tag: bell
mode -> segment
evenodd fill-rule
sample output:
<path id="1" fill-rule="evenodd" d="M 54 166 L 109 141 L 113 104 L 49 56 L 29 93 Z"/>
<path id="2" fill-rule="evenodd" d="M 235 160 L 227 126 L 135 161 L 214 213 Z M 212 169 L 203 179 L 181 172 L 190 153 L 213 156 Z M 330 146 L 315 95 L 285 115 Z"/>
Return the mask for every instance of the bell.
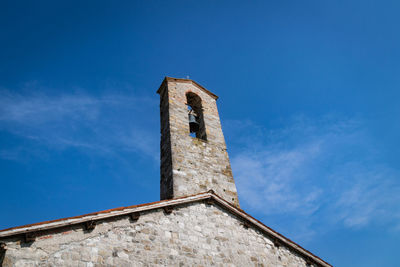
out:
<path id="1" fill-rule="evenodd" d="M 199 129 L 199 124 L 196 119 L 196 116 L 192 114 L 189 114 L 189 120 L 190 132 L 193 133 L 198 131 Z"/>

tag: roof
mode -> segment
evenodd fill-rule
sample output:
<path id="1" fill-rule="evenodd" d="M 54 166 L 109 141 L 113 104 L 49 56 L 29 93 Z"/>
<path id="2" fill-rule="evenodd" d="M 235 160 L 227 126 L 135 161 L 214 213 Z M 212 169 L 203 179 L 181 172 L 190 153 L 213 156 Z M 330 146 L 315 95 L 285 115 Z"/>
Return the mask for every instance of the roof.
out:
<path id="1" fill-rule="evenodd" d="M 332 266 L 299 245 L 270 228 L 240 209 L 234 206 L 217 195 L 211 190 L 210 191 L 189 196 L 167 200 L 163 200 L 155 202 L 106 210 L 78 216 L 59 219 L 21 226 L 0 230 L 0 240 L 8 237 L 46 230 L 59 228 L 67 226 L 80 224 L 92 221 L 96 221 L 118 216 L 127 215 L 134 213 L 146 211 L 179 205 L 207 200 L 211 201 L 228 211 L 241 218 L 248 223 L 252 225 L 271 237 L 274 241 L 278 242 L 295 251 L 311 261 L 322 266 Z"/>
<path id="2" fill-rule="evenodd" d="M 168 77 L 166 76 L 157 91 L 157 92 L 159 95 L 161 90 L 167 82 L 177 82 L 186 83 L 190 83 L 196 86 L 203 91 L 208 94 L 216 100 L 218 99 L 218 96 L 208 90 L 198 83 L 190 79 L 178 78 Z"/>

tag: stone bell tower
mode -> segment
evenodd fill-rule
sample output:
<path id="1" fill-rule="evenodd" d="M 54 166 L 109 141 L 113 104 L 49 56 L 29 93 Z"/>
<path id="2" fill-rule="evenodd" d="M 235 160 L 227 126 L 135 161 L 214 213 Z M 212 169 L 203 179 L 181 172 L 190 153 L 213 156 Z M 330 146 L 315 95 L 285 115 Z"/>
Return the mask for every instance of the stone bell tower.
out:
<path id="1" fill-rule="evenodd" d="M 186 196 L 208 191 L 212 189 L 217 194 L 235 206 L 239 207 L 237 192 L 233 177 L 216 103 L 218 97 L 194 81 L 187 79 L 181 79 L 166 77 L 157 92 L 160 96 L 161 140 L 161 161 L 160 196 L 162 200 Z"/>

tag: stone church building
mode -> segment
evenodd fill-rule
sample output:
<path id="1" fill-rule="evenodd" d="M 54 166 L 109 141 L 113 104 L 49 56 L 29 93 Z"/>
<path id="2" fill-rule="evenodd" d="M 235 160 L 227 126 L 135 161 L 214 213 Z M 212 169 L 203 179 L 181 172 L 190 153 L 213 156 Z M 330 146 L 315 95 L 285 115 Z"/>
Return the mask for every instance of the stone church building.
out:
<path id="1" fill-rule="evenodd" d="M 160 201 L 144 204 L 112 209 L 79 216 L 15 227 L 0 231 L 0 265 L 5 266 L 253 266 L 332 266 L 294 242 L 271 229 L 245 212 L 240 207 L 216 104 L 217 96 L 192 80 L 166 77 L 157 92 L 160 96 L 161 140 Z"/>

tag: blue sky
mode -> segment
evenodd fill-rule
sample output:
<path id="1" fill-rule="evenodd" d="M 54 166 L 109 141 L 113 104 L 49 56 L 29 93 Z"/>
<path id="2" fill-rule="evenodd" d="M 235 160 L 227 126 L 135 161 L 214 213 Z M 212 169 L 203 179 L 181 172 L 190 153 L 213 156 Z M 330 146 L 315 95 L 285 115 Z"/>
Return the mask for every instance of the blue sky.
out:
<path id="1" fill-rule="evenodd" d="M 157 90 L 164 76 L 183 77 L 189 76 L 219 96 L 218 105 L 242 208 L 264 223 L 295 241 L 335 266 L 397 266 L 398 243 L 400 239 L 400 104 L 400 45 L 398 1 L 309 1 L 168 1 L 52 1 L 0 2 L 0 171 L 1 177 L 0 212 L 0 228 L 4 228 L 118 207 L 159 200 L 159 111 Z"/>

